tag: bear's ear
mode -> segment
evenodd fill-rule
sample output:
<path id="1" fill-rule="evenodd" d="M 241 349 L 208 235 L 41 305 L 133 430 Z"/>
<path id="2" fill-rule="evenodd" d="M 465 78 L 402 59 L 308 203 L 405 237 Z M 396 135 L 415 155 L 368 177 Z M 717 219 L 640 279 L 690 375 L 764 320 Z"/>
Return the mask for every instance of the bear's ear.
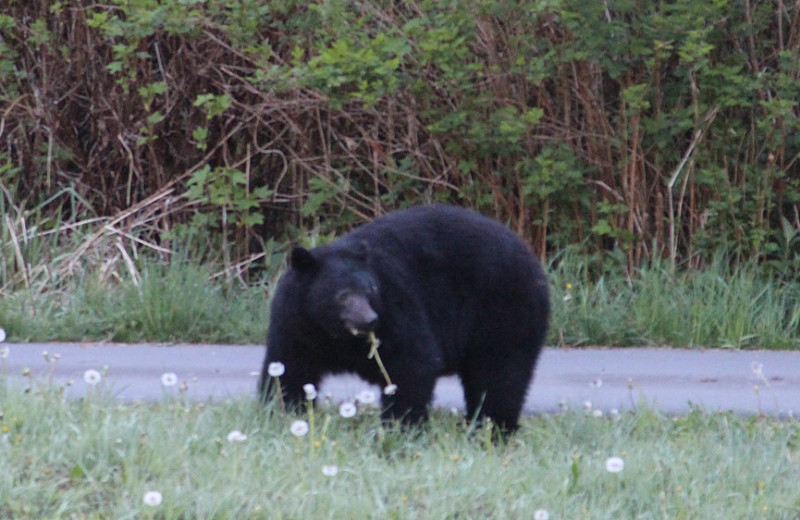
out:
<path id="1" fill-rule="evenodd" d="M 302 272 L 307 272 L 315 270 L 318 264 L 317 259 L 313 256 L 311 252 L 304 248 L 300 247 L 296 247 L 291 251 L 290 258 L 290 264 L 292 268 Z"/>

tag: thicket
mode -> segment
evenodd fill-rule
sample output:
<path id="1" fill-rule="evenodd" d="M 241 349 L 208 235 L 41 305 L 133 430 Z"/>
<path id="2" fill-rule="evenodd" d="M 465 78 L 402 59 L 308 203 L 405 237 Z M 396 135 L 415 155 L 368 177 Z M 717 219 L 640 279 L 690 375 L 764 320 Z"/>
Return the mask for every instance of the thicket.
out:
<path id="1" fill-rule="evenodd" d="M 304 228 L 330 233 L 389 210 L 424 201 L 450 201 L 494 215 L 522 234 L 540 255 L 573 248 L 599 267 L 608 253 L 629 267 L 662 255 L 674 265 L 700 266 L 722 247 L 734 259 L 747 259 L 793 274 L 800 266 L 800 166 L 800 55 L 800 8 L 783 0 L 691 1 L 475 0 L 415 1 L 362 0 L 124 0 L 94 1 L 0 0 L 0 205 L 2 210 L 3 286 L 27 282 L 34 276 L 22 258 L 31 236 L 58 232 L 58 242 L 68 242 L 77 229 L 92 231 L 59 260 L 64 274 L 102 242 L 129 267 L 142 247 L 168 257 L 185 240 L 208 245 L 195 253 L 224 251 L 226 264 L 240 270 Z"/>

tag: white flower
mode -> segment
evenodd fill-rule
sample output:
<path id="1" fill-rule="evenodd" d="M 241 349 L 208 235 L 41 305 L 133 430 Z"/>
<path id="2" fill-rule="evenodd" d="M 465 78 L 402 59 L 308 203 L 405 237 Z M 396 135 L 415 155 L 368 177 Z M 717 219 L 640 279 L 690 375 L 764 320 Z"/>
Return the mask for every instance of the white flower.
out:
<path id="1" fill-rule="evenodd" d="M 397 385 L 395 384 L 391 384 L 384 387 L 383 391 L 384 395 L 390 396 L 395 394 L 397 390 Z"/>
<path id="2" fill-rule="evenodd" d="M 297 437 L 301 437 L 307 434 L 309 430 L 309 425 L 306 421 L 302 420 L 295 420 L 290 426 L 290 430 L 291 434 Z"/>
<path id="3" fill-rule="evenodd" d="M 600 409 L 596 409 L 592 411 L 592 413 L 593 417 L 598 418 L 602 418 L 603 416 L 604 415 L 602 410 Z"/>
<path id="4" fill-rule="evenodd" d="M 271 362 L 268 366 L 267 373 L 272 377 L 278 377 L 282 376 L 285 372 L 285 367 L 283 363 L 279 362 Z"/>
<path id="5" fill-rule="evenodd" d="M 335 465 L 323 465 L 321 469 L 322 474 L 326 476 L 331 477 L 336 476 L 338 473 L 338 467 Z"/>
<path id="6" fill-rule="evenodd" d="M 168 387 L 176 385 L 178 381 L 177 375 L 172 372 L 168 372 L 161 375 L 161 382 L 163 386 Z"/>
<path id="7" fill-rule="evenodd" d="M 10 348 L 6 346 L 2 346 L 4 347 L 0 347 L 0 358 L 5 359 L 9 356 L 10 352 Z"/>
<path id="8" fill-rule="evenodd" d="M 0 343 L 5 341 L 7 337 L 6 331 L 2 328 L 0 328 Z"/>
<path id="9" fill-rule="evenodd" d="M 583 404 L 583 408 L 588 411 L 592 410 L 592 402 L 588 400 L 585 400 Z"/>
<path id="10" fill-rule="evenodd" d="M 302 386 L 305 393 L 305 396 L 307 400 L 312 400 L 316 398 L 317 396 L 317 391 L 315 385 L 310 383 L 308 383 Z"/>
<path id="11" fill-rule="evenodd" d="M 247 440 L 247 435 L 243 434 L 240 430 L 232 430 L 227 436 L 228 442 L 233 443 L 241 443 Z"/>
<path id="12" fill-rule="evenodd" d="M 163 500 L 163 496 L 160 492 L 156 490 L 152 490 L 145 493 L 143 499 L 144 503 L 149 506 L 153 507 L 157 507 L 161 504 Z"/>
<path id="13" fill-rule="evenodd" d="M 90 369 L 85 371 L 84 375 L 84 379 L 86 383 L 92 386 L 96 385 L 100 382 L 102 378 L 101 373 L 94 369 Z"/>
<path id="14" fill-rule="evenodd" d="M 537 509 L 536 511 L 535 509 L 533 516 L 534 520 L 549 520 L 549 514 L 548 510 L 544 509 Z"/>
<path id="15" fill-rule="evenodd" d="M 376 393 L 369 389 L 365 389 L 355 396 L 356 401 L 362 404 L 367 405 L 375 404 L 377 401 L 377 397 Z"/>
<path id="16" fill-rule="evenodd" d="M 357 411 L 355 404 L 351 402 L 342 402 L 339 407 L 339 414 L 344 418 L 350 418 L 355 416 Z"/>
<path id="17" fill-rule="evenodd" d="M 613 473 L 618 473 L 624 470 L 624 460 L 617 456 L 612 456 L 607 459 L 605 463 L 605 467 L 608 472 Z"/>

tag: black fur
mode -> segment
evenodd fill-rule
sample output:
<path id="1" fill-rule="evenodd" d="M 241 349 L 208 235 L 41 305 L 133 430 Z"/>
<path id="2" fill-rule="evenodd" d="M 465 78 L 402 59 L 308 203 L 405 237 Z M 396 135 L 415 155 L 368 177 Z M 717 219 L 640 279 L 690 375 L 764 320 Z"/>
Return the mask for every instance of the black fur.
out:
<path id="1" fill-rule="evenodd" d="M 263 397 L 270 393 L 269 363 L 280 360 L 287 368 L 280 381 L 288 403 L 297 405 L 304 399 L 304 383 L 318 384 L 325 373 L 354 372 L 371 383 L 386 384 L 374 360 L 367 359 L 369 345 L 367 334 L 372 328 L 381 341 L 380 354 L 397 392 L 383 398 L 384 416 L 412 423 L 425 419 L 437 377 L 457 373 L 464 387 L 468 417 L 490 417 L 500 428 L 515 430 L 550 319 L 547 280 L 538 260 L 515 234 L 495 221 L 471 211 L 447 206 L 422 206 L 386 215 L 362 226 L 330 244 L 307 251 L 299 248 L 291 253 L 292 266 L 281 279 L 273 299 L 264 366 L 259 387 Z M 344 322 L 355 313 L 359 327 Z M 358 308 L 345 302 L 357 301 Z"/>

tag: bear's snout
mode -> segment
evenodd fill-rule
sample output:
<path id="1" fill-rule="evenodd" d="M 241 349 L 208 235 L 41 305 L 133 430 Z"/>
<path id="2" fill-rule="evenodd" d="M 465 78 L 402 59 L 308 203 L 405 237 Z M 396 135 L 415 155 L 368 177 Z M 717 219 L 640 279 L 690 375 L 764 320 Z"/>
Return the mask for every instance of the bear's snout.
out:
<path id="1" fill-rule="evenodd" d="M 341 313 L 341 318 L 345 326 L 350 333 L 355 336 L 360 335 L 366 335 L 374 331 L 378 323 L 378 315 L 374 310 L 365 296 L 355 293 L 349 292 L 344 294 L 339 298 L 342 306 Z"/>

